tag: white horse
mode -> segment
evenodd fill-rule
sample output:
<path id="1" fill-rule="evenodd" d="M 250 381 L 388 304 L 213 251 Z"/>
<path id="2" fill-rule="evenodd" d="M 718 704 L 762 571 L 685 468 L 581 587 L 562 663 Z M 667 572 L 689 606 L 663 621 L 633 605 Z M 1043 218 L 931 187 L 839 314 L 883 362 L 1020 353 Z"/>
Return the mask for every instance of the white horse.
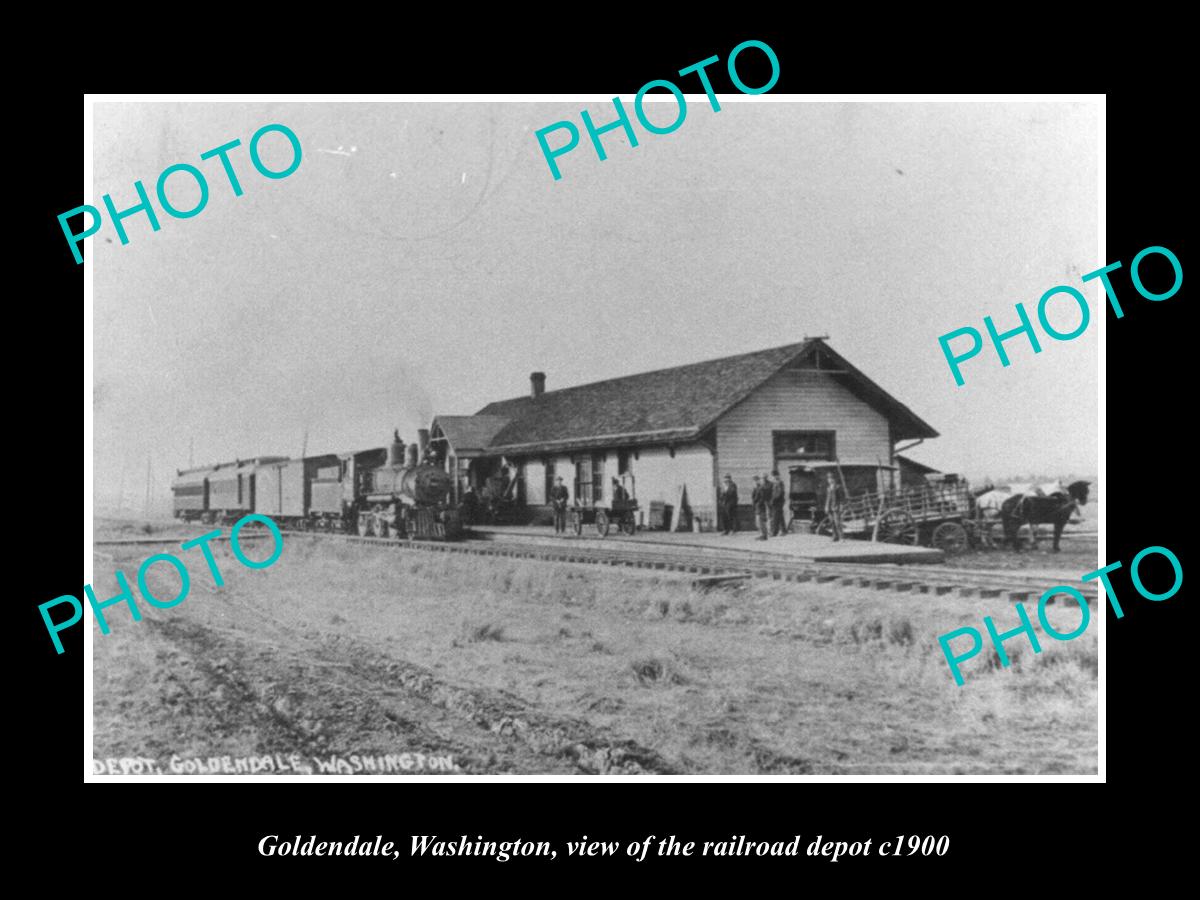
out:
<path id="1" fill-rule="evenodd" d="M 975 513 L 978 530 L 983 546 L 990 549 L 995 546 L 992 536 L 992 529 L 1001 523 L 1001 504 L 1012 496 L 1010 488 L 1006 486 L 1002 488 L 995 488 L 980 495 L 975 498 Z"/>
<path id="2" fill-rule="evenodd" d="M 996 546 L 990 533 L 995 526 L 1002 523 L 1001 508 L 1005 502 L 1015 497 L 1026 496 L 1049 497 L 1058 494 L 1066 495 L 1067 491 L 1060 481 L 1039 484 L 1025 483 L 1014 483 L 998 487 L 984 493 L 975 498 L 976 510 L 976 518 L 983 545 L 989 548 Z M 1037 529 L 1031 523 L 1030 529 Z M 1036 542 L 1036 532 L 1034 538 Z"/>

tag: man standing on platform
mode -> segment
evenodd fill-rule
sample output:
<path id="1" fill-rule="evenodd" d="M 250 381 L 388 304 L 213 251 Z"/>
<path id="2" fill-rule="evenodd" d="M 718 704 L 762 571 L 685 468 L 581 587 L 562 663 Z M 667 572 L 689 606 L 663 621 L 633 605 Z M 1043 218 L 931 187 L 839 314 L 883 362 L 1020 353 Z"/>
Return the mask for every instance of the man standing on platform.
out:
<path id="1" fill-rule="evenodd" d="M 843 537 L 841 518 L 841 502 L 843 494 L 839 485 L 831 472 L 826 472 L 826 488 L 824 510 L 830 520 L 833 540 L 840 541 Z"/>
<path id="2" fill-rule="evenodd" d="M 722 490 L 720 496 L 720 507 L 722 518 L 723 535 L 729 535 L 737 530 L 737 516 L 738 494 L 737 487 L 730 475 L 726 474 L 723 480 Z"/>
<path id="3" fill-rule="evenodd" d="M 774 470 L 771 474 L 770 491 L 770 520 L 772 536 L 781 536 L 784 532 L 784 510 L 786 498 L 786 493 L 778 471 Z"/>
<path id="4" fill-rule="evenodd" d="M 566 533 L 566 511 L 570 493 L 563 483 L 562 476 L 555 477 L 555 483 L 550 492 L 550 498 L 553 510 L 554 526 L 556 535 Z"/>
<path id="5" fill-rule="evenodd" d="M 769 488 L 758 475 L 754 475 L 753 479 L 752 502 L 755 514 L 756 524 L 760 532 L 758 540 L 768 540 L 768 528 L 767 524 L 768 516 Z"/>

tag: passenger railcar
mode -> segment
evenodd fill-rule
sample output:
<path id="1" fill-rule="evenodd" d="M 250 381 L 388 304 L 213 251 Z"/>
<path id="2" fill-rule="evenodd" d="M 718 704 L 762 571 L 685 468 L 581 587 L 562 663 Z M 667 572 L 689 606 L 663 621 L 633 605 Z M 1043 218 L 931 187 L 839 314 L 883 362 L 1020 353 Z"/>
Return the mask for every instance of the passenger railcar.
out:
<path id="1" fill-rule="evenodd" d="M 173 505 L 173 516 L 184 521 L 198 521 L 203 518 L 208 509 L 208 475 L 212 470 L 210 466 L 185 470 L 178 470 L 176 480 L 172 483 Z"/>
<path id="2" fill-rule="evenodd" d="M 177 478 L 172 484 L 174 517 L 189 521 L 200 521 L 207 524 L 233 521 L 255 510 L 256 476 L 258 468 L 264 464 L 284 460 L 284 457 L 270 456 L 228 462 L 210 466 L 177 471 Z"/>

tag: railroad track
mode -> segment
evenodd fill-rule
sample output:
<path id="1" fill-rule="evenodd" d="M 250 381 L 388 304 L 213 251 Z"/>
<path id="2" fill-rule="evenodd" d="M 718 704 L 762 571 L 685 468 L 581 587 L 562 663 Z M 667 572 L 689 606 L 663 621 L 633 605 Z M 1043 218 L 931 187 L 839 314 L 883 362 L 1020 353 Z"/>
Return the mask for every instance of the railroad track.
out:
<path id="1" fill-rule="evenodd" d="M 470 555 L 633 568 L 694 575 L 697 586 L 706 587 L 742 580 L 763 579 L 796 583 L 817 583 L 903 593 L 1010 599 L 1014 601 L 1035 601 L 1056 582 L 1043 575 L 1029 575 L 1016 572 L 976 572 L 922 564 L 871 564 L 835 562 L 812 563 L 783 555 L 712 548 L 669 547 L 579 546 L 573 541 L 554 541 L 533 537 L 512 536 L 455 542 L 412 541 L 319 532 L 284 531 L 284 535 L 319 540 L 332 540 L 393 550 Z M 122 539 L 94 541 L 95 546 L 179 544 L 181 537 L 152 539 Z M 1082 593 L 1093 606 L 1097 601 L 1096 588 L 1065 576 L 1057 583 L 1068 584 Z M 244 538 L 267 536 L 247 533 Z"/>

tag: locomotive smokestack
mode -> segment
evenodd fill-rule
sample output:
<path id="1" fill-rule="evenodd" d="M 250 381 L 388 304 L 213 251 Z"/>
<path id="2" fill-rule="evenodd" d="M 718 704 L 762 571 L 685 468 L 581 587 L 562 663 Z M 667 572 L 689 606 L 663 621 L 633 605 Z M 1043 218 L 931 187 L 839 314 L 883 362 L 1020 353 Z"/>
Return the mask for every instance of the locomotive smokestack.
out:
<path id="1" fill-rule="evenodd" d="M 545 389 L 546 374 L 543 372 L 534 372 L 530 374 L 531 388 L 531 397 L 536 398 L 543 394 Z"/>
<path id="2" fill-rule="evenodd" d="M 389 445 L 387 455 L 387 466 L 399 466 L 403 464 L 405 446 L 398 433 L 398 429 L 394 433 L 393 442 Z"/>
<path id="3" fill-rule="evenodd" d="M 430 440 L 430 433 L 429 429 L 418 429 L 418 444 L 420 449 L 421 457 L 424 458 L 428 451 Z"/>
<path id="4" fill-rule="evenodd" d="M 419 461 L 419 449 L 418 444 L 414 443 L 409 445 L 408 450 L 408 456 L 406 464 L 410 468 L 418 466 Z"/>

